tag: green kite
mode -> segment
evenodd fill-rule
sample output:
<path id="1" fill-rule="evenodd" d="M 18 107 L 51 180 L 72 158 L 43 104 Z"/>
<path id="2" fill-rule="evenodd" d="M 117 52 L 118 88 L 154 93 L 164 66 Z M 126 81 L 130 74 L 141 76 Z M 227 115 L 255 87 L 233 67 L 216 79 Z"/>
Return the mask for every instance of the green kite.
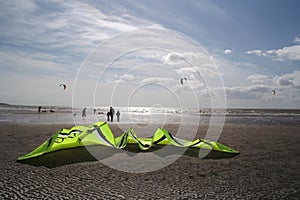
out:
<path id="1" fill-rule="evenodd" d="M 153 145 L 173 145 L 177 147 L 183 147 L 203 149 L 215 151 L 235 155 L 239 154 L 239 152 L 219 143 L 203 139 L 197 139 L 193 141 L 190 141 L 177 138 L 171 134 L 166 130 L 162 128 L 158 128 L 154 134 L 152 138 L 139 138 L 135 133 L 133 128 L 130 128 L 119 137 L 114 136 L 111 130 L 106 122 L 98 122 L 89 126 L 75 126 L 70 129 L 62 129 L 56 132 L 52 137 L 37 148 L 31 152 L 18 158 L 19 161 L 40 156 L 46 153 L 53 152 L 58 150 L 71 148 L 92 145 L 102 145 L 113 148 L 120 149 L 125 148 L 127 144 L 137 144 L 141 150 L 146 150 L 150 149 Z"/>

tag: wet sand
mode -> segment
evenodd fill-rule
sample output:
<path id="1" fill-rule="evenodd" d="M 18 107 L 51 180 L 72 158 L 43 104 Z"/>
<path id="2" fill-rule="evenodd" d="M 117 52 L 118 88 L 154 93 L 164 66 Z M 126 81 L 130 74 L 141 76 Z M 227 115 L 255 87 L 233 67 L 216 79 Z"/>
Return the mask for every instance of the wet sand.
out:
<path id="1" fill-rule="evenodd" d="M 46 162 L 41 162 L 36 165 L 17 162 L 18 157 L 31 151 L 41 144 L 61 128 L 70 128 L 72 125 L 53 124 L 55 125 L 19 124 L 0 123 L 1 130 L 0 143 L 1 156 L 0 171 L 0 199 L 123 199 L 244 199 L 299 199 L 300 173 L 300 159 L 299 155 L 300 145 L 300 127 L 239 125 L 225 124 L 219 142 L 232 148 L 240 151 L 240 155 L 225 159 L 201 159 L 191 156 L 182 156 L 170 165 L 156 171 L 145 173 L 127 173 L 110 168 L 89 155 L 85 149 L 62 150 L 40 158 Z M 178 125 L 169 125 L 165 127 L 171 132 L 177 131 Z M 113 133 L 121 133 L 117 126 L 112 126 Z M 201 131 L 208 127 L 200 127 Z"/>

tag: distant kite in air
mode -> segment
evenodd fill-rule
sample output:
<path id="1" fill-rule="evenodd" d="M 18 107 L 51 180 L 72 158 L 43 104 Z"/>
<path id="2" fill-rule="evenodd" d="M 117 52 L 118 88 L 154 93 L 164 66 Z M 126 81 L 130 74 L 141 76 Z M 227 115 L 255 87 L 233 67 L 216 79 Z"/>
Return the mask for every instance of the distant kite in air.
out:
<path id="1" fill-rule="evenodd" d="M 63 87 L 63 90 L 67 90 L 65 89 L 67 88 L 65 84 L 61 84 L 58 86 Z"/>
<path id="2" fill-rule="evenodd" d="M 181 82 L 182 85 L 184 80 L 187 81 L 187 78 L 181 78 L 180 82 Z"/>
<path id="3" fill-rule="evenodd" d="M 276 96 L 276 91 L 274 90 L 272 90 L 274 96 L 275 94 Z"/>

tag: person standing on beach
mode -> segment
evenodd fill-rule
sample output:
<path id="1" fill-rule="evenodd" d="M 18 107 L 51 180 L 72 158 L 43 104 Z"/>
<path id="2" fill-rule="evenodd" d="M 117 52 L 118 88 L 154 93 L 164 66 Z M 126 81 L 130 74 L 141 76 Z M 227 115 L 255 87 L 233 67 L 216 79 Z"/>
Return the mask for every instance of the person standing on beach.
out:
<path id="1" fill-rule="evenodd" d="M 107 121 L 110 121 L 110 112 L 108 110 L 107 115 Z"/>
<path id="2" fill-rule="evenodd" d="M 39 114 L 41 112 L 41 108 L 43 107 L 39 106 L 38 109 Z"/>
<path id="3" fill-rule="evenodd" d="M 119 109 L 116 114 L 117 118 L 118 123 L 119 122 L 120 116 L 120 114 Z"/>
<path id="4" fill-rule="evenodd" d="M 87 116 L 86 113 L 86 109 L 88 108 L 84 108 L 82 111 L 82 117 L 86 117 Z"/>
<path id="5" fill-rule="evenodd" d="M 110 114 L 111 122 L 113 122 L 113 118 L 115 111 L 113 107 L 110 107 Z"/>

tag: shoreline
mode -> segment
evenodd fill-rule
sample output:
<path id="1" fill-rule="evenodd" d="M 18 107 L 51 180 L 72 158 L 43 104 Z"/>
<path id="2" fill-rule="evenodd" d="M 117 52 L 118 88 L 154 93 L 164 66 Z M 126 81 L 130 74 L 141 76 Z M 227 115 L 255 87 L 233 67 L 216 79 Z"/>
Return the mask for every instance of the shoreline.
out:
<path id="1" fill-rule="evenodd" d="M 267 110 L 227 110 L 227 114 L 209 113 L 198 113 L 194 110 L 184 111 L 181 114 L 174 110 L 173 111 L 167 110 L 160 110 L 152 112 L 143 108 L 134 108 L 130 110 L 121 110 L 121 116 L 119 124 L 152 123 L 152 124 L 157 123 L 164 124 L 168 123 L 175 124 L 188 124 L 192 125 L 197 124 L 203 125 L 211 123 L 218 123 L 222 124 L 225 119 L 225 124 L 229 124 L 262 125 L 269 125 L 296 126 L 300 126 L 300 110 L 287 110 L 283 112 L 279 110 L 265 111 Z M 100 121 L 106 121 L 107 117 L 104 111 L 103 112 L 94 114 L 92 110 L 89 110 L 86 117 L 81 117 L 82 114 L 80 110 L 76 111 L 68 110 L 64 108 L 61 110 L 55 110 L 55 112 L 42 112 L 38 113 L 37 110 L 30 110 L 21 108 L 15 109 L 7 110 L 0 108 L 0 122 L 10 123 L 11 122 L 17 123 L 54 124 L 81 124 L 88 125 Z"/>

